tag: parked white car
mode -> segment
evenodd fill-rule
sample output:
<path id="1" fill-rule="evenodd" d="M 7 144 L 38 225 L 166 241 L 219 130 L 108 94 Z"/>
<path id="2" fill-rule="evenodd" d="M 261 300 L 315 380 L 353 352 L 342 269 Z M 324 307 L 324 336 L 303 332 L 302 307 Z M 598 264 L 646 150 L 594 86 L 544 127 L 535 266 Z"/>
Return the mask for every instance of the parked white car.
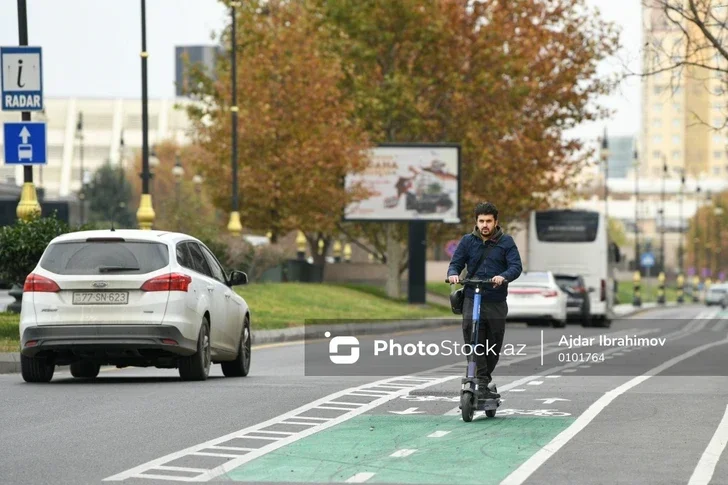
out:
<path id="1" fill-rule="evenodd" d="M 532 324 L 542 321 L 550 322 L 555 327 L 565 327 L 567 319 L 567 302 L 568 296 L 557 283 L 552 272 L 543 272 L 534 271 L 530 272 L 523 272 L 519 278 L 509 284 L 507 301 L 508 309 L 508 320 L 526 321 L 527 323 Z"/>
<path id="2" fill-rule="evenodd" d="M 220 363 L 225 376 L 246 376 L 249 372 L 251 356 L 250 311 L 246 301 L 233 290 L 234 286 L 248 283 L 247 275 L 240 271 L 225 272 L 213 253 L 199 240 L 181 233 L 140 230 L 96 230 L 64 234 L 51 241 L 34 270 L 25 281 L 20 318 L 21 368 L 23 379 L 28 382 L 50 382 L 56 365 L 69 365 L 73 376 L 79 378 L 95 378 L 103 365 L 168 368 L 178 368 L 182 380 L 206 380 L 212 363 Z"/>
<path id="3" fill-rule="evenodd" d="M 719 283 L 711 286 L 706 293 L 705 300 L 706 306 L 717 305 L 721 305 L 725 297 L 728 292 L 728 285 Z"/>

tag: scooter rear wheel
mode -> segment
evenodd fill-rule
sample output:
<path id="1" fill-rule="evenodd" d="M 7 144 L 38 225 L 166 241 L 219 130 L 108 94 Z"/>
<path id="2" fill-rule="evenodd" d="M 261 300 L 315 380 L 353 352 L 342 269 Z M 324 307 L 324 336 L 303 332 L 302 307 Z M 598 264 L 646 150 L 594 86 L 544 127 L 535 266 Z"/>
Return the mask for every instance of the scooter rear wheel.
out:
<path id="1" fill-rule="evenodd" d="M 470 392 L 463 392 L 461 395 L 461 412 L 462 418 L 464 422 L 471 422 L 473 418 L 474 414 L 474 395 Z"/>

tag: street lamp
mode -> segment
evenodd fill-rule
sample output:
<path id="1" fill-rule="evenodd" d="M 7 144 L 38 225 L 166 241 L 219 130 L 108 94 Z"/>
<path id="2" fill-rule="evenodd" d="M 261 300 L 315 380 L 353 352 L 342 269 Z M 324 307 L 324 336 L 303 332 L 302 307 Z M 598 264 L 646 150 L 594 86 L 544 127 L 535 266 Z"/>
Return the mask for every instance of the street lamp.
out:
<path id="1" fill-rule="evenodd" d="M 633 155 L 634 163 L 635 182 L 634 189 L 635 202 L 634 215 L 634 228 L 635 250 L 635 271 L 640 271 L 640 255 L 639 232 L 639 173 L 640 167 L 638 149 L 635 147 Z"/>
<path id="2" fill-rule="evenodd" d="M 608 163 L 609 153 L 608 140 L 607 129 L 605 126 L 601 146 L 600 154 L 603 164 L 604 162 L 604 193 L 605 215 L 605 219 L 607 222 L 607 227 L 609 223 L 608 198 L 609 194 L 608 187 L 608 178 L 609 170 Z"/>
<path id="3" fill-rule="evenodd" d="M 232 101 L 230 109 L 232 118 L 232 206 L 229 223 L 227 227 L 230 232 L 234 235 L 239 235 L 242 230 L 239 211 L 238 186 L 237 148 L 238 136 L 237 124 L 238 118 L 237 93 L 237 80 L 236 47 L 237 40 L 236 33 L 236 10 L 240 5 L 240 1 L 231 1 L 230 6 L 231 22 L 232 26 L 231 53 L 232 83 Z"/>
<path id="4" fill-rule="evenodd" d="M 16 216 L 22 220 L 28 220 L 35 215 L 41 215 L 41 209 L 38 200 L 35 186 L 33 182 L 33 170 L 32 165 L 23 165 L 23 176 L 24 180 L 20 200 L 16 210 Z M 18 0 L 17 3 L 19 34 L 19 46 L 28 46 L 27 9 L 26 0 Z M 25 122 L 31 121 L 31 114 L 28 110 L 21 113 L 21 120 Z"/>
<path id="5" fill-rule="evenodd" d="M 155 215 L 152 204 L 152 199 L 149 190 L 150 173 L 149 168 L 148 123 L 147 65 L 148 52 L 146 50 L 146 0 L 141 0 L 141 18 L 142 50 L 141 54 L 142 92 L 142 171 L 141 175 L 142 181 L 142 190 L 139 207 L 136 215 L 140 229 L 151 230 L 154 221 Z"/>
<path id="6" fill-rule="evenodd" d="M 679 257 L 678 266 L 679 266 L 678 271 L 679 274 L 683 274 L 684 268 L 684 247 L 683 243 L 684 235 L 684 229 L 683 204 L 685 184 L 685 173 L 683 169 L 681 172 L 681 181 L 679 195 L 679 236 L 678 259 Z"/>
<path id="7" fill-rule="evenodd" d="M 666 155 L 661 152 L 661 157 L 663 162 L 661 193 L 660 203 L 661 207 L 658 211 L 660 215 L 660 268 L 661 272 L 665 272 L 665 198 L 665 184 L 668 171 L 667 164 Z"/>
<path id="8" fill-rule="evenodd" d="M 76 128 L 76 137 L 79 142 L 80 170 L 80 187 L 79 191 L 80 207 L 80 216 L 81 224 L 85 224 L 85 184 L 84 161 L 84 150 L 83 119 L 83 113 L 79 111 Z"/>

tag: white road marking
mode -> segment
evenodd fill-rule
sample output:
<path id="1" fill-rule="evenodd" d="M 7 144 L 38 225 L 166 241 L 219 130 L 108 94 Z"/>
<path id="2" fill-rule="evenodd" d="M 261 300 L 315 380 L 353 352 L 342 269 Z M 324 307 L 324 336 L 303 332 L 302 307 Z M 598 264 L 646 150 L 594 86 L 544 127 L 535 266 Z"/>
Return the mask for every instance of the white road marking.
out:
<path id="1" fill-rule="evenodd" d="M 712 438 L 700 459 L 687 485 L 707 485 L 711 480 L 721 455 L 725 448 L 728 441 L 728 407 L 727 405 L 725 413 Z"/>
<path id="2" fill-rule="evenodd" d="M 497 389 L 499 393 L 512 390 L 536 378 L 547 376 L 555 372 L 576 372 L 576 369 L 568 369 L 577 365 L 576 363 L 570 363 L 564 365 L 548 369 L 537 374 L 522 378 L 504 385 Z M 622 335 L 626 332 L 638 336 L 657 332 L 661 329 L 627 329 L 623 331 L 616 331 L 610 334 L 606 334 L 607 336 L 618 335 Z M 527 356 L 500 364 L 504 367 L 521 361 L 531 359 Z M 458 415 L 462 412 L 459 407 L 455 407 L 442 415 Z M 544 354 L 556 353 L 563 350 L 563 348 L 557 346 Z M 616 349 L 611 350 L 607 350 L 606 353 L 616 351 Z"/>
<path id="3" fill-rule="evenodd" d="M 510 392 L 523 392 L 527 390 L 525 389 L 511 389 L 506 391 Z"/>
<path id="4" fill-rule="evenodd" d="M 206 469 L 191 468 L 171 466 L 160 466 L 156 469 L 162 470 L 173 471 L 184 472 L 199 473 L 207 471 Z"/>
<path id="5" fill-rule="evenodd" d="M 355 417 L 412 391 L 448 382 L 460 376 L 451 376 L 425 378 L 421 376 L 407 381 L 401 377 L 387 379 L 361 385 L 357 387 L 341 390 L 266 421 L 212 440 L 178 451 L 107 478 L 103 481 L 120 481 L 135 477 L 144 477 L 148 476 L 145 472 L 185 456 L 204 453 L 202 450 L 225 443 L 235 438 L 266 440 L 271 441 L 244 455 L 234 455 L 225 463 L 191 479 L 174 477 L 180 481 L 204 482 L 224 474 L 252 460 L 291 443 Z M 342 414 L 333 418 L 304 417 L 299 414 L 327 408 L 326 404 L 338 398 L 350 396 L 358 391 L 365 392 L 370 387 L 376 387 L 378 384 L 411 381 L 411 387 L 383 393 L 377 399 L 355 409 L 341 408 Z M 310 420 L 316 421 L 312 426 L 293 435 L 284 437 L 266 437 L 249 435 L 276 424 Z"/>
<path id="6" fill-rule="evenodd" d="M 365 472 L 362 472 L 358 473 L 346 480 L 346 483 L 364 483 L 375 475 L 375 473 Z"/>
<path id="7" fill-rule="evenodd" d="M 427 436 L 427 437 L 434 438 L 439 438 L 444 436 L 450 433 L 450 431 L 446 431 L 441 430 L 437 431 L 436 431 Z"/>
<path id="8" fill-rule="evenodd" d="M 539 385 L 543 384 L 544 381 L 531 381 L 526 385 Z"/>
<path id="9" fill-rule="evenodd" d="M 399 458 L 401 457 L 405 457 L 409 456 L 413 454 L 418 450 L 414 449 L 401 449 L 394 452 L 390 455 L 388 456 L 393 457 Z"/>
<path id="10" fill-rule="evenodd" d="M 216 453 L 197 451 L 199 452 L 194 452 L 190 455 L 201 456 L 217 457 L 228 458 L 236 458 L 240 456 L 241 455 L 232 454 Z M 158 468 L 160 467 L 155 467 Z M 204 470 L 207 471 L 209 470 Z"/>
<path id="11" fill-rule="evenodd" d="M 722 319 L 712 328 L 713 331 L 717 331 L 719 332 L 724 330 L 728 324 L 728 320 Z"/>
<path id="12" fill-rule="evenodd" d="M 559 375 L 547 375 L 549 376 L 545 376 L 545 378 L 558 378 L 562 376 Z"/>
<path id="13" fill-rule="evenodd" d="M 606 393 L 596 401 L 568 427 L 532 456 L 502 481 L 500 485 L 520 485 L 525 481 L 542 465 L 561 448 L 582 430 L 616 398 L 629 390 L 645 381 L 654 375 L 658 374 L 680 362 L 710 348 L 728 343 L 728 336 L 724 339 L 701 346 L 675 357 Z"/>

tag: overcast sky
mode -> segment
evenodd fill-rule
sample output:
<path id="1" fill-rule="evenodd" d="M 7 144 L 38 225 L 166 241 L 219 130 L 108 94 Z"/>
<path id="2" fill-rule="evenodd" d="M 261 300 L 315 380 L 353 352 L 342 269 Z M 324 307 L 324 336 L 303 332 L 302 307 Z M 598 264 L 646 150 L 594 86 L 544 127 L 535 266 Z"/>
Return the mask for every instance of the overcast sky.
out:
<path id="1" fill-rule="evenodd" d="M 141 98 L 141 64 L 139 54 L 141 50 L 140 0 L 27 0 L 29 45 L 41 46 L 43 50 L 44 88 L 46 96 L 113 97 Z M 174 47 L 178 45 L 211 44 L 211 32 L 217 32 L 225 25 L 227 11 L 218 0 L 147 0 L 147 49 L 150 55 L 148 62 L 148 85 L 150 98 L 174 96 Z M 617 22 L 622 30 L 622 42 L 627 48 L 619 57 L 603 64 L 603 72 L 611 72 L 624 61 L 629 62 L 634 70 L 638 69 L 641 14 L 640 0 L 587 0 L 588 4 L 599 7 L 607 20 Z M 607 124 L 610 135 L 634 135 L 639 129 L 640 100 L 638 80 L 623 83 L 619 92 L 603 101 L 618 113 Z M 18 45 L 17 0 L 0 0 L 0 46 Z M 598 137 L 606 123 L 583 125 L 573 133 L 578 136 L 592 139 Z"/>

